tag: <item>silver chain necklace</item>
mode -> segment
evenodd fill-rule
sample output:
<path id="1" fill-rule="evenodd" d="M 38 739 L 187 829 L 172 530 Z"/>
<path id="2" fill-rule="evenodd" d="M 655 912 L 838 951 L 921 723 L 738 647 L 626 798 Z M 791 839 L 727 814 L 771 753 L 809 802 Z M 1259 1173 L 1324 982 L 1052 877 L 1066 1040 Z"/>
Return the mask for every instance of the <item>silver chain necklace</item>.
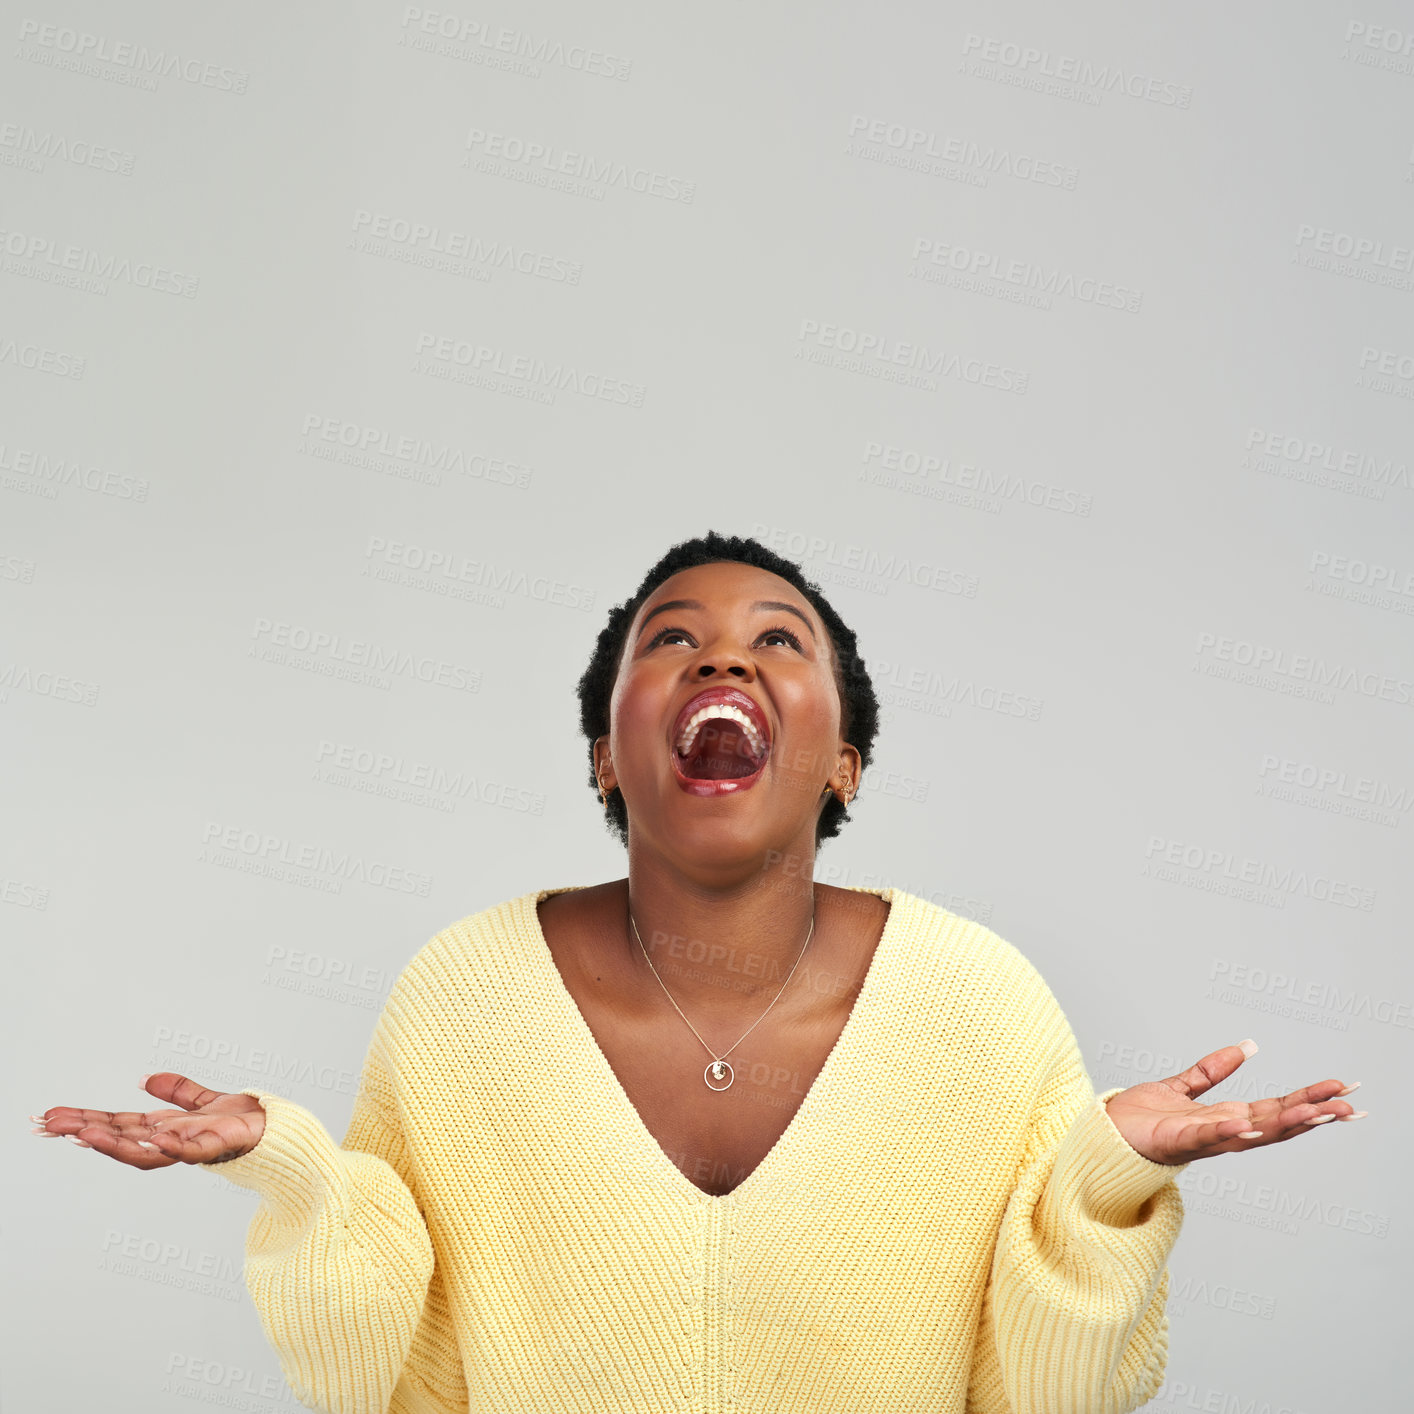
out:
<path id="1" fill-rule="evenodd" d="M 671 995 L 653 965 L 636 927 L 630 907 L 629 920 L 635 936 L 650 968 L 671 1003 L 714 1059 L 704 1070 L 704 1082 L 710 1090 L 722 1091 L 731 1086 L 735 1072 L 725 1059 L 763 1019 L 784 991 L 801 959 L 813 933 L 815 917 L 813 889 L 812 891 L 812 916 L 809 930 L 801 951 L 776 996 L 757 1020 L 727 1052 L 718 1057 L 698 1033 Z M 725 1084 L 713 1084 L 713 1080 L 721 1081 L 725 1075 Z"/>

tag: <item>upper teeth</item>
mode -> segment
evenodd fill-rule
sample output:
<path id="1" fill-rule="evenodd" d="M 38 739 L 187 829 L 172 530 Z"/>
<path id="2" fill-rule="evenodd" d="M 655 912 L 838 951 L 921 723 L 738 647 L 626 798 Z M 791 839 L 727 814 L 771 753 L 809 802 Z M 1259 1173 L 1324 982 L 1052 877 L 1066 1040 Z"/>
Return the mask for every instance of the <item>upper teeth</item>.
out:
<path id="1" fill-rule="evenodd" d="M 702 724 L 711 718 L 724 718 L 735 722 L 742 727 L 749 741 L 754 754 L 761 757 L 765 751 L 764 740 L 750 717 L 741 709 L 728 704 L 712 704 L 699 709 L 689 719 L 677 743 L 678 754 L 685 756 L 689 754 Z"/>

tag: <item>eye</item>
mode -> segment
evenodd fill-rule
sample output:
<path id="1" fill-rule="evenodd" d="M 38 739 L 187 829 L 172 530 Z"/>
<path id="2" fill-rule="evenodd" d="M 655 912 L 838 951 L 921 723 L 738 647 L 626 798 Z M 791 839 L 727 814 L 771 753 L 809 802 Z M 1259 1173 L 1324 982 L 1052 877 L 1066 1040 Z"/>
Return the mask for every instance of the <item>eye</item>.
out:
<path id="1" fill-rule="evenodd" d="M 779 636 L 784 638 L 797 650 L 801 649 L 800 639 L 793 632 L 783 626 L 777 626 L 764 631 L 758 636 L 758 640 Z M 679 628 L 670 627 L 660 630 L 649 642 L 648 647 L 652 648 L 674 637 L 690 639 L 690 634 Z"/>

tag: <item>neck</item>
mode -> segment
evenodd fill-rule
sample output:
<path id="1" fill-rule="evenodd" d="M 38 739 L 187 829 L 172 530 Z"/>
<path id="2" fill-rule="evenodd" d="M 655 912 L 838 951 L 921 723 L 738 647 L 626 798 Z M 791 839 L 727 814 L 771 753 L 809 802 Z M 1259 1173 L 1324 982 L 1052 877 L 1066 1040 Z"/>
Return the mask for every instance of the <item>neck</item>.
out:
<path id="1" fill-rule="evenodd" d="M 664 1007 L 663 987 L 696 1025 L 703 1020 L 755 1017 L 780 993 L 772 1014 L 814 994 L 809 980 L 824 953 L 818 891 L 809 873 L 786 875 L 778 870 L 753 871 L 749 878 L 711 885 L 651 866 L 636 868 L 631 860 L 629 878 L 617 882 L 626 964 L 644 985 L 644 995 L 656 995 Z"/>

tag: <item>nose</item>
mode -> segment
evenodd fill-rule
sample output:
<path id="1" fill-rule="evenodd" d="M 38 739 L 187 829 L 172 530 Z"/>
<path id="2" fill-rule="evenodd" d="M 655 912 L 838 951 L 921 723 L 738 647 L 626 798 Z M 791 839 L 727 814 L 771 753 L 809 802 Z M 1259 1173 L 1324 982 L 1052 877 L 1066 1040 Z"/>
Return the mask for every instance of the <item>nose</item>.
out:
<path id="1" fill-rule="evenodd" d="M 704 647 L 693 672 L 700 678 L 708 678 L 722 670 L 741 681 L 753 681 L 755 676 L 754 664 L 749 654 L 744 653 L 728 641 Z"/>

